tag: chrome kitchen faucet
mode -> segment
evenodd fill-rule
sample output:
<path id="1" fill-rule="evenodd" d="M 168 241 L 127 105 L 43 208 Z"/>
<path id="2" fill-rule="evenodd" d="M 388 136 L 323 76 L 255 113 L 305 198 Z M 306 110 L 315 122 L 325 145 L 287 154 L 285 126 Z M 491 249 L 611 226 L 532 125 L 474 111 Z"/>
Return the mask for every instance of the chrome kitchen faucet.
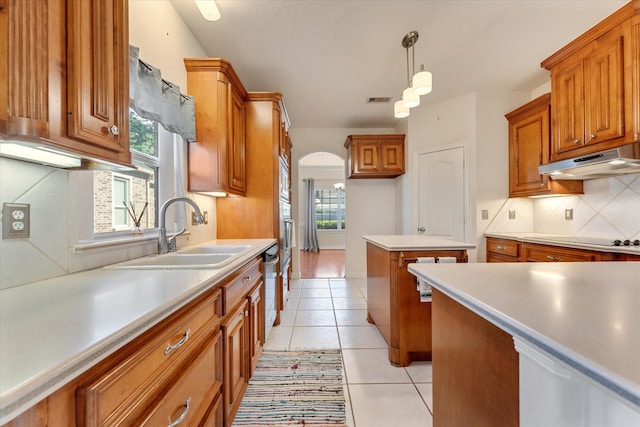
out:
<path id="1" fill-rule="evenodd" d="M 169 205 L 181 201 L 190 204 L 196 212 L 196 220 L 197 224 L 201 224 L 204 222 L 204 218 L 201 213 L 200 209 L 194 201 L 186 197 L 175 197 L 164 202 L 160 209 L 160 218 L 159 231 L 158 250 L 159 254 L 165 254 L 169 252 L 176 252 L 176 237 L 186 231 L 186 228 L 184 228 L 169 239 L 167 239 L 166 226 L 165 228 L 166 218 L 166 211 Z"/>

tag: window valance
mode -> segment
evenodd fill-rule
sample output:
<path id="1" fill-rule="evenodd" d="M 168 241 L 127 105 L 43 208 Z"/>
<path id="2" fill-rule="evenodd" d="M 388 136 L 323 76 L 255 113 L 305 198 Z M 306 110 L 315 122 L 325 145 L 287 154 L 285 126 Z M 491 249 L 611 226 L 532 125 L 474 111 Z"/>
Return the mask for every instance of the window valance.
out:
<path id="1" fill-rule="evenodd" d="M 139 48 L 130 45 L 129 72 L 130 106 L 139 116 L 155 121 L 161 124 L 167 131 L 181 135 L 184 140 L 188 142 L 195 141 L 195 117 L 194 98 L 181 93 L 179 86 L 162 78 L 161 70 L 139 59 Z"/>

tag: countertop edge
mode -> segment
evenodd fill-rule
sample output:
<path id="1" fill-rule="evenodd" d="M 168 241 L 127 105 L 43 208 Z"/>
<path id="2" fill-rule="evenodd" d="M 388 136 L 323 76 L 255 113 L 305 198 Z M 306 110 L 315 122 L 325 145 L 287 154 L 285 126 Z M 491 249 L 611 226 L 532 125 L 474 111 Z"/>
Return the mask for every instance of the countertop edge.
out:
<path id="1" fill-rule="evenodd" d="M 389 251 L 409 251 L 432 250 L 460 250 L 475 249 L 476 245 L 472 243 L 453 241 L 441 238 L 431 238 L 427 236 L 411 235 L 363 235 L 362 238 L 366 241 L 372 244 Z M 407 242 L 399 243 L 390 243 L 388 239 L 402 239 L 413 240 L 420 238 L 426 239 L 432 239 L 435 243 L 411 243 Z"/>
<path id="2" fill-rule="evenodd" d="M 186 292 L 151 311 L 125 327 L 115 331 L 108 337 L 82 350 L 75 356 L 7 391 L 0 398 L 0 425 L 4 425 L 18 416 L 46 397 L 67 384 L 156 325 L 169 316 L 200 296 L 230 275 L 233 271 L 271 246 L 276 243 L 275 239 L 233 239 L 224 241 L 231 242 L 264 240 L 263 244 L 257 245 L 233 262 L 220 269 L 211 270 L 211 275 L 195 284 Z"/>
<path id="3" fill-rule="evenodd" d="M 631 384 L 618 376 L 575 353 L 567 349 L 558 343 L 531 329 L 488 305 L 457 290 L 448 284 L 423 275 L 416 268 L 416 264 L 409 264 L 408 269 L 411 273 L 430 283 L 433 287 L 491 323 L 513 336 L 517 336 L 545 352 L 552 355 L 594 381 L 627 401 L 636 407 L 640 407 L 640 391 Z"/>

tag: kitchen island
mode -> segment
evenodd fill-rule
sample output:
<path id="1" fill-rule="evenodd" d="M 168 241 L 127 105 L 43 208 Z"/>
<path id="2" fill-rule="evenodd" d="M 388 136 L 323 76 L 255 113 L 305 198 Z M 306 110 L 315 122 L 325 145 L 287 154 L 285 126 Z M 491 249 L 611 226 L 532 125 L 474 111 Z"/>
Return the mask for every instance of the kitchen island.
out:
<path id="1" fill-rule="evenodd" d="M 390 363 L 396 366 L 406 366 L 415 360 L 431 360 L 431 301 L 421 301 L 415 277 L 407 271 L 407 266 L 420 260 L 443 261 L 462 263 L 468 262 L 467 249 L 474 249 L 476 245 L 434 237 L 419 235 L 369 235 L 362 238 L 367 241 L 367 321 L 375 324 L 383 336 L 388 346 Z"/>
<path id="2" fill-rule="evenodd" d="M 408 270 L 433 286 L 433 384 L 434 426 L 466 425 L 483 426 L 576 425 L 635 425 L 640 418 L 640 315 L 640 263 L 542 263 L 470 264 L 458 266 L 411 264 Z M 531 378 L 530 349 L 547 365 Z M 536 404 L 545 399 L 556 401 L 557 413 L 550 407 Z M 545 376 L 551 377 L 550 381 L 539 381 Z M 571 386 L 563 393 L 567 380 Z"/>

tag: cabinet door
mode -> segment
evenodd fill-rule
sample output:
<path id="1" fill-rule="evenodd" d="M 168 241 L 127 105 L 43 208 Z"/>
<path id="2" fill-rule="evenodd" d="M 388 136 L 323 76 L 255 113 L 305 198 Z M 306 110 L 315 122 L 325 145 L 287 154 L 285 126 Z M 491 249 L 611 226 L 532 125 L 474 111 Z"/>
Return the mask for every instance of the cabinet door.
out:
<path id="1" fill-rule="evenodd" d="M 380 156 L 379 152 L 380 144 L 376 142 L 358 142 L 356 147 L 357 155 L 356 173 L 371 172 L 379 172 L 379 166 Z"/>
<path id="2" fill-rule="evenodd" d="M 49 7 L 48 2 L 39 0 L 7 0 L 4 8 L 0 8 L 0 26 L 2 34 L 0 38 L 0 55 L 3 59 L 0 69 L 0 136 L 15 137 L 47 138 L 49 134 L 48 85 L 48 49 L 47 20 Z"/>
<path id="3" fill-rule="evenodd" d="M 169 388 L 140 420 L 133 425 L 141 427 L 145 426 L 152 427 L 164 425 L 176 425 L 183 421 L 185 425 L 198 425 L 201 420 L 205 418 L 211 404 L 220 393 L 221 384 L 218 378 L 216 370 L 222 346 L 221 334 L 219 333 L 214 337 L 210 337 L 207 344 L 196 357 L 191 359 L 184 365 L 181 374 L 174 379 Z"/>
<path id="4" fill-rule="evenodd" d="M 542 188 L 546 189 L 548 178 L 538 172 L 538 165 L 549 162 L 549 111 L 547 106 L 543 106 L 535 112 L 510 124 L 509 147 L 509 158 L 510 162 L 509 175 L 510 198 L 521 193 L 537 192 Z"/>
<path id="5" fill-rule="evenodd" d="M 553 154 L 560 153 L 580 147 L 584 145 L 583 137 L 584 133 L 584 71 L 583 60 L 581 59 L 555 73 L 552 78 L 553 114 L 554 137 L 553 141 L 554 147 Z"/>
<path id="6" fill-rule="evenodd" d="M 619 31 L 612 30 L 595 42 L 594 53 L 587 58 L 585 64 L 586 76 L 585 111 L 587 122 L 585 140 L 586 144 L 606 141 L 624 136 L 624 95 L 623 72 L 623 48 L 622 37 Z"/>
<path id="7" fill-rule="evenodd" d="M 229 82 L 229 113 L 228 120 L 230 121 L 228 129 L 230 133 L 228 137 L 229 151 L 229 188 L 238 192 L 244 193 L 246 189 L 245 152 L 246 147 L 245 140 L 245 119 L 244 102 L 235 88 Z"/>
<path id="8" fill-rule="evenodd" d="M 249 329 L 250 335 L 249 350 L 251 362 L 250 367 L 250 376 L 253 374 L 263 347 L 264 339 L 264 301 L 262 297 L 263 284 L 261 281 L 248 296 L 249 310 Z"/>
<path id="9" fill-rule="evenodd" d="M 224 385 L 225 407 L 225 425 L 228 427 L 232 424 L 233 418 L 240 404 L 249 379 L 249 369 L 248 346 L 249 342 L 248 319 L 248 304 L 245 300 L 229 317 L 222 327 L 224 338 Z"/>
<path id="10" fill-rule="evenodd" d="M 116 153 L 115 157 L 129 158 L 128 149 L 128 14 L 127 0 L 67 0 L 67 86 L 68 136 Z"/>
<path id="11" fill-rule="evenodd" d="M 381 145 L 381 159 L 382 167 L 384 172 L 400 172 L 404 173 L 404 143 L 388 142 L 383 142 Z"/>
<path id="12" fill-rule="evenodd" d="M 525 243 L 523 246 L 523 261 L 528 262 L 581 262 L 602 261 L 602 253 L 592 251 L 552 246 L 547 245 L 531 244 Z"/>
<path id="13" fill-rule="evenodd" d="M 487 262 L 519 262 L 519 254 L 520 244 L 518 241 L 505 239 L 492 238 L 488 237 L 486 241 L 486 248 L 487 252 L 486 259 Z"/>

